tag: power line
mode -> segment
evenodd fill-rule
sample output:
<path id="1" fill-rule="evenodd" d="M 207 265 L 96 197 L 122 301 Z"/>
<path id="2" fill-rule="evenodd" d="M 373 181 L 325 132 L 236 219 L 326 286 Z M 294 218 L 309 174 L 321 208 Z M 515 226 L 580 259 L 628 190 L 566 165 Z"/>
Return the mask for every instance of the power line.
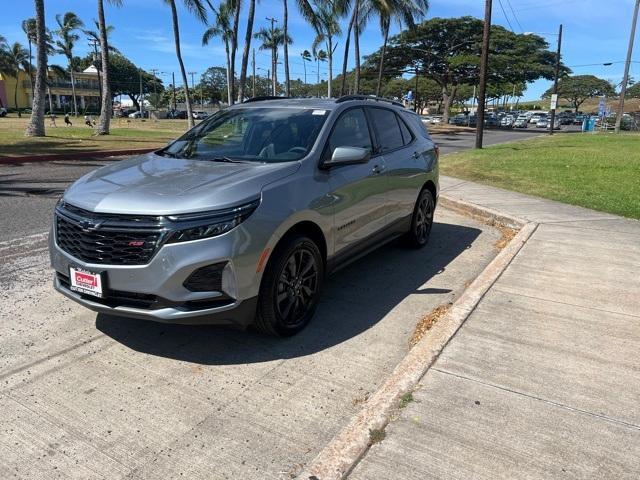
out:
<path id="1" fill-rule="evenodd" d="M 520 22 L 518 18 L 512 5 L 510 0 L 506 0 L 508 5 L 517 24 L 520 29 L 521 32 L 524 31 Z"/>
<path id="2" fill-rule="evenodd" d="M 514 30 L 510 21 L 508 17 L 507 16 L 506 12 L 502 3 L 502 0 L 498 0 L 500 7 L 510 29 L 513 33 L 513 29 Z"/>

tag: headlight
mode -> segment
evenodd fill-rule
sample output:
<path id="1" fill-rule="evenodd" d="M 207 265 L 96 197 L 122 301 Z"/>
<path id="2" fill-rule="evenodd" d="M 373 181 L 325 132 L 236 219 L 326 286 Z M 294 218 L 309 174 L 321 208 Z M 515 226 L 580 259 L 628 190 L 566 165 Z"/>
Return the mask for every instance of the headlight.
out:
<path id="1" fill-rule="evenodd" d="M 167 217 L 172 223 L 173 232 L 168 235 L 167 243 L 174 243 L 190 241 L 214 237 L 221 235 L 231 230 L 243 222 L 253 213 L 260 203 L 259 199 L 243 205 L 229 209 L 207 212 L 170 216 Z"/>

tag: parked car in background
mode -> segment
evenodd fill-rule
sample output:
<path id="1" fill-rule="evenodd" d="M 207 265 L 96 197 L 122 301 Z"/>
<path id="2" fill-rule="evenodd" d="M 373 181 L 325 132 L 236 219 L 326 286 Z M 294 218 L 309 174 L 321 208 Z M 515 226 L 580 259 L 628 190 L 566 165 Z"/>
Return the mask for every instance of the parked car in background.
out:
<path id="1" fill-rule="evenodd" d="M 560 130 L 561 128 L 561 124 L 560 120 L 556 117 L 554 120 L 553 127 L 554 130 Z M 551 125 L 550 116 L 547 121 L 547 126 L 545 127 L 548 131 L 549 130 L 551 129 Z"/>
<path id="2" fill-rule="evenodd" d="M 454 125 L 461 126 L 466 126 L 468 121 L 468 117 L 466 114 L 460 113 L 461 114 L 457 114 L 449 119 L 449 123 Z"/>
<path id="3" fill-rule="evenodd" d="M 549 117 L 540 115 L 541 116 L 538 116 L 536 123 L 535 121 L 536 128 L 547 128 L 549 124 Z"/>
<path id="4" fill-rule="evenodd" d="M 398 103 L 373 97 L 351 95 L 337 99 L 275 99 L 247 101 L 217 112 L 159 151 L 111 163 L 82 177 L 67 189 L 55 208 L 50 244 L 55 290 L 90 309 L 112 315 L 183 324 L 224 324 L 244 327 L 251 324 L 266 334 L 289 336 L 301 331 L 311 320 L 318 305 L 326 274 L 400 236 L 414 249 L 427 246 L 438 198 L 438 150 L 419 116 Z"/>
<path id="5" fill-rule="evenodd" d="M 513 115 L 508 114 L 504 116 L 503 116 L 500 121 L 500 126 L 503 127 L 507 128 L 511 128 L 514 126 L 515 118 Z"/>
<path id="6" fill-rule="evenodd" d="M 210 115 L 206 112 L 202 111 L 196 111 L 191 114 L 193 115 L 194 119 L 197 119 L 202 120 L 208 117 Z"/>
<path id="7" fill-rule="evenodd" d="M 578 114 L 576 114 L 573 120 L 573 124 L 576 125 L 582 125 L 583 122 L 585 118 L 587 118 L 589 117 L 585 115 L 580 113 Z"/>
<path id="8" fill-rule="evenodd" d="M 172 110 L 167 113 L 167 118 L 174 119 L 187 119 L 187 114 L 186 110 Z"/>
<path id="9" fill-rule="evenodd" d="M 546 117 L 546 113 L 534 113 L 530 116 L 529 121 L 529 123 L 536 125 L 537 125 L 538 120 L 542 117 Z"/>
<path id="10" fill-rule="evenodd" d="M 149 111 L 146 110 L 142 112 L 138 111 L 133 112 L 128 115 L 129 118 L 149 118 Z"/>
<path id="11" fill-rule="evenodd" d="M 513 125 L 515 129 L 516 128 L 527 128 L 528 126 L 528 119 L 526 115 L 521 115 L 516 118 L 516 119 Z"/>

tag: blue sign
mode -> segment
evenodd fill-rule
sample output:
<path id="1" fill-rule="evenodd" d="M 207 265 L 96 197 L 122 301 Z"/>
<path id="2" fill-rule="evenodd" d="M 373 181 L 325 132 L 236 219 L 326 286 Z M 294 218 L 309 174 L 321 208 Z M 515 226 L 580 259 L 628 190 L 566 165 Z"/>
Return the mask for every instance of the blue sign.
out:
<path id="1" fill-rule="evenodd" d="M 601 97 L 599 103 L 599 116 L 602 117 L 606 116 L 606 101 L 605 97 Z"/>

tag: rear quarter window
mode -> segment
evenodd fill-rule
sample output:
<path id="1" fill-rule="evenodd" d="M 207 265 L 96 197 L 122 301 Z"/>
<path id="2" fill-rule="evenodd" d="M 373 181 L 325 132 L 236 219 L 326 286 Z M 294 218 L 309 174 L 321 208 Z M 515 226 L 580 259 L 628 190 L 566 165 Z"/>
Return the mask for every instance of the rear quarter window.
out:
<path id="1" fill-rule="evenodd" d="M 411 126 L 413 131 L 420 136 L 431 141 L 432 140 L 426 126 L 419 116 L 413 113 L 404 110 L 401 114 L 402 118 Z"/>

